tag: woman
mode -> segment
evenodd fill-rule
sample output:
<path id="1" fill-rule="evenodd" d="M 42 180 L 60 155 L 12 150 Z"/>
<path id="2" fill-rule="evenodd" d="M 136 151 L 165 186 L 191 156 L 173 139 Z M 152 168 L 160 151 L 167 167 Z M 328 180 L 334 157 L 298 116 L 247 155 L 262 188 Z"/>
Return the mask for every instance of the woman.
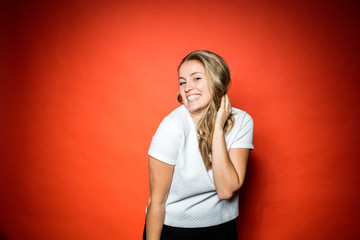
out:
<path id="1" fill-rule="evenodd" d="M 245 112 L 232 107 L 227 93 L 230 82 L 230 71 L 224 60 L 215 53 L 208 51 L 194 51 L 185 57 L 178 68 L 179 84 L 178 100 L 182 105 L 164 118 L 153 137 L 149 151 L 150 195 L 147 207 L 146 226 L 144 232 L 144 239 L 150 240 L 169 239 L 219 239 L 223 240 L 237 239 L 236 227 L 234 219 L 238 216 L 238 196 L 237 191 L 243 184 L 249 152 L 253 147 L 252 141 L 253 133 L 253 122 L 251 117 Z"/>

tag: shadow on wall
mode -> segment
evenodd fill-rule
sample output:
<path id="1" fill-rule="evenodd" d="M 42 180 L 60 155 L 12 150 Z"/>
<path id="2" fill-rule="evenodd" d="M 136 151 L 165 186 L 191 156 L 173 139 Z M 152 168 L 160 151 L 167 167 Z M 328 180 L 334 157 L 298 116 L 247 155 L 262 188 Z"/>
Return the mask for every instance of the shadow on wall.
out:
<path id="1" fill-rule="evenodd" d="M 245 180 L 243 185 L 239 191 L 239 215 L 236 221 L 239 236 L 253 236 L 256 240 L 256 236 L 257 230 L 255 227 L 259 225 L 262 220 L 263 212 L 262 204 L 260 203 L 259 198 L 255 197 L 260 194 L 255 192 L 266 189 L 265 173 L 262 169 L 258 160 L 257 156 L 252 153 L 249 158 L 246 174 Z"/>
<path id="2" fill-rule="evenodd" d="M 5 236 L 1 228 L 0 229 L 0 240 L 11 240 Z"/>

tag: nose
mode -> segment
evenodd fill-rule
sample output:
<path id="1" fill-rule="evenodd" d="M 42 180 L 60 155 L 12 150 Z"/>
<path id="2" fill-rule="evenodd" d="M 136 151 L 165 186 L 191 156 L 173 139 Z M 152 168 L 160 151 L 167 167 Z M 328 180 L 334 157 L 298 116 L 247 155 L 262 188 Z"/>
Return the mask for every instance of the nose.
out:
<path id="1" fill-rule="evenodd" d="M 189 92 L 190 90 L 194 89 L 194 83 L 192 81 L 188 81 L 185 86 L 185 92 Z"/>

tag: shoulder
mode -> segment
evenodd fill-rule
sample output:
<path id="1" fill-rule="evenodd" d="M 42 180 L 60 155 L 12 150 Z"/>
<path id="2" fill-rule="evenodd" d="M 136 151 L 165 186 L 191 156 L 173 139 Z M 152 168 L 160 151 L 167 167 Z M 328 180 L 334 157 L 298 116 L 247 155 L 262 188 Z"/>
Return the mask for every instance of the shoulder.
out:
<path id="1" fill-rule="evenodd" d="M 185 107 L 186 106 L 182 105 L 180 106 L 175 109 L 169 114 L 166 117 L 171 119 L 176 122 L 183 121 L 185 121 L 186 120 L 185 115 Z"/>
<path id="2" fill-rule="evenodd" d="M 185 107 L 183 105 L 175 109 L 163 119 L 158 128 L 158 131 L 160 131 L 165 134 L 181 134 L 184 127 L 186 127 L 187 120 L 186 117 Z"/>
<path id="3" fill-rule="evenodd" d="M 232 107 L 232 112 L 235 118 L 235 125 L 239 125 L 240 127 L 250 123 L 253 124 L 253 120 L 251 116 L 245 111 L 234 107 Z"/>
<path id="4" fill-rule="evenodd" d="M 148 154 L 154 158 L 171 165 L 175 165 L 176 163 L 179 150 L 183 143 L 184 135 L 179 126 L 179 117 L 181 115 L 178 109 L 176 109 L 165 117 L 160 124 L 155 134 L 152 139 Z"/>
<path id="5" fill-rule="evenodd" d="M 235 123 L 234 126 L 229 135 L 229 139 L 233 139 L 233 142 L 231 144 L 231 148 L 243 148 L 254 149 L 253 142 L 252 144 L 254 126 L 252 117 L 246 112 L 242 110 L 236 108 L 232 108 L 235 119 Z"/>
<path id="6" fill-rule="evenodd" d="M 187 115 L 187 111 L 184 105 L 181 105 L 170 113 L 170 114 L 165 117 L 166 120 L 170 122 L 180 131 L 187 130 L 190 128 L 189 124 L 189 120 Z"/>

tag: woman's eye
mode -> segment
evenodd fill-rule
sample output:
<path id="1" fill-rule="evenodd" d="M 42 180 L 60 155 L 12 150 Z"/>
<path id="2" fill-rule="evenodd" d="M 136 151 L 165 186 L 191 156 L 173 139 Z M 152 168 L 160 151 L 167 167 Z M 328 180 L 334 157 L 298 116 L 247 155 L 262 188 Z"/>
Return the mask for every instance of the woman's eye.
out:
<path id="1" fill-rule="evenodd" d="M 180 84 L 179 82 L 180 86 L 185 84 L 187 82 L 180 82 Z"/>
<path id="2" fill-rule="evenodd" d="M 198 77 L 194 79 L 197 81 L 201 79 L 202 78 Z"/>

